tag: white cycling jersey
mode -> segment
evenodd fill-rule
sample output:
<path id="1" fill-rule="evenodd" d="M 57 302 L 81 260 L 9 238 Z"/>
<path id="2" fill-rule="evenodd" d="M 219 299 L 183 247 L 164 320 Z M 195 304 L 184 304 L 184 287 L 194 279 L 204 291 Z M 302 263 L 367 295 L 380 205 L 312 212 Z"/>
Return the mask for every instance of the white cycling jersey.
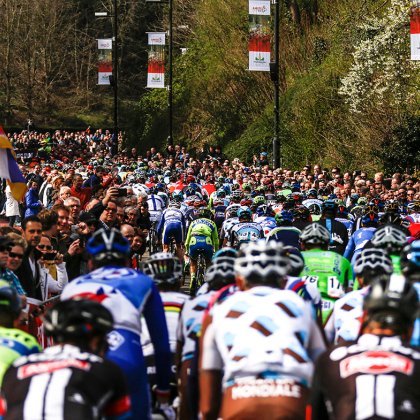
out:
<path id="1" fill-rule="evenodd" d="M 222 243 L 225 238 L 229 239 L 230 237 L 230 232 L 234 225 L 238 223 L 239 223 L 239 219 L 236 217 L 231 217 L 233 218 L 226 219 L 223 223 L 221 228 L 220 239 Z"/>
<path id="2" fill-rule="evenodd" d="M 351 341 L 356 340 L 360 332 L 361 320 L 363 313 L 363 300 L 369 289 L 370 288 L 365 288 L 350 292 L 335 302 L 333 311 L 325 327 L 325 331 L 328 341 L 336 343 L 343 341 Z"/>
<path id="3" fill-rule="evenodd" d="M 315 359 L 326 349 L 310 304 L 291 291 L 276 289 L 264 286 L 257 286 L 249 290 L 235 293 L 219 305 L 214 307 L 212 311 L 213 320 L 205 332 L 201 368 L 207 370 L 224 370 L 224 386 L 231 386 L 237 379 L 259 377 L 267 375 L 293 379 L 307 385 L 311 383 Z"/>
<path id="4" fill-rule="evenodd" d="M 150 215 L 150 219 L 152 222 L 156 222 L 160 221 L 162 214 L 162 212 L 165 208 L 165 204 L 162 198 L 155 194 L 153 194 L 148 196 L 147 202 L 148 208 Z"/>
<path id="5" fill-rule="evenodd" d="M 178 341 L 182 343 L 182 356 L 181 358 L 182 362 L 192 359 L 194 355 L 196 346 L 196 342 L 201 329 L 204 314 L 208 307 L 211 299 L 215 292 L 211 291 L 208 293 L 200 295 L 191 300 L 185 302 L 181 315 L 180 321 L 178 325 L 177 337 Z"/>
<path id="6" fill-rule="evenodd" d="M 164 308 L 168 332 L 170 347 L 172 353 L 176 353 L 177 333 L 178 325 L 182 308 L 185 303 L 189 298 L 188 295 L 178 292 L 160 292 L 160 294 Z M 147 326 L 144 318 L 142 316 L 141 323 L 142 327 L 141 334 L 141 339 L 143 354 L 146 357 L 154 354 L 154 349 Z"/>

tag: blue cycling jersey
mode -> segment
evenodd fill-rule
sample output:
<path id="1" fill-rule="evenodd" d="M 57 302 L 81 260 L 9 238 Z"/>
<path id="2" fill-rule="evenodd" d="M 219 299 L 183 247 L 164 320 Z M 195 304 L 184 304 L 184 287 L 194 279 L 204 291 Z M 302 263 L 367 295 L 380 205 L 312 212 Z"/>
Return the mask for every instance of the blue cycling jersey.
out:
<path id="1" fill-rule="evenodd" d="M 140 339 L 141 325 L 140 321 L 142 314 L 146 321 L 154 347 L 156 358 L 159 362 L 156 368 L 158 388 L 164 390 L 169 389 L 169 381 L 171 370 L 171 356 L 166 321 L 161 297 L 152 279 L 145 275 L 130 268 L 111 266 L 107 266 L 75 279 L 64 288 L 61 296 L 62 300 L 78 297 L 95 300 L 103 304 L 112 313 L 114 320 L 114 330 L 108 335 L 109 349 L 106 357 L 119 365 L 126 375 L 130 391 L 132 402 L 133 419 L 147 419 L 150 415 L 150 408 L 146 370 Z"/>

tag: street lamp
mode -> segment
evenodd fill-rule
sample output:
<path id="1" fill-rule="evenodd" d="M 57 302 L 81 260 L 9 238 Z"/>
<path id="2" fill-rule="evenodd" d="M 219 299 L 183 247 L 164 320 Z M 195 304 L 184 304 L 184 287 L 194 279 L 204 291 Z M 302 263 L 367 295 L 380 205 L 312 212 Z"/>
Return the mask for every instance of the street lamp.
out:
<path id="1" fill-rule="evenodd" d="M 270 63 L 270 75 L 274 85 L 274 117 L 275 121 L 274 128 L 274 134 L 272 146 L 273 148 L 273 159 L 272 163 L 274 169 L 281 167 L 281 150 L 280 127 L 280 103 L 279 80 L 279 30 L 280 0 L 272 0 L 272 2 L 275 6 L 274 35 L 274 61 Z"/>
<path id="2" fill-rule="evenodd" d="M 113 0 L 113 14 L 109 16 L 107 12 L 95 12 L 95 17 L 108 17 L 108 16 L 113 18 L 113 26 L 112 49 L 112 58 L 113 62 L 112 69 L 112 75 L 109 77 L 110 83 L 113 88 L 114 97 L 113 106 L 113 134 L 112 138 L 111 153 L 114 157 L 118 152 L 118 83 L 118 0 Z"/>

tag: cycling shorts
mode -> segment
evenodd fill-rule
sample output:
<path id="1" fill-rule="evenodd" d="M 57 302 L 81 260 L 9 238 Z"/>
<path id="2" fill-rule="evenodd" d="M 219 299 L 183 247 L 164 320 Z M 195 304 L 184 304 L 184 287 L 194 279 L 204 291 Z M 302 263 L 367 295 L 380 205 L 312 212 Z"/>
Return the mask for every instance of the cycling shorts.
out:
<path id="1" fill-rule="evenodd" d="M 204 256 L 208 261 L 212 258 L 214 251 L 213 245 L 211 239 L 206 236 L 192 236 L 191 240 L 189 245 L 188 254 L 192 260 L 197 260 L 198 256 L 200 252 L 204 254 Z"/>
<path id="2" fill-rule="evenodd" d="M 276 419 L 287 419 L 294 420 L 305 419 L 305 410 L 307 399 L 309 395 L 309 390 L 297 382 L 292 380 L 284 379 L 249 379 L 251 380 L 241 381 L 225 389 L 223 396 L 221 413 L 220 417 L 225 420 L 234 419 L 249 419 L 253 418 Z"/>
<path id="3" fill-rule="evenodd" d="M 170 223 L 165 223 L 162 236 L 163 244 L 168 245 L 170 244 L 171 240 L 171 238 L 174 238 L 176 243 L 180 244 L 184 242 L 184 232 L 183 227 L 181 222 L 168 222 Z"/>

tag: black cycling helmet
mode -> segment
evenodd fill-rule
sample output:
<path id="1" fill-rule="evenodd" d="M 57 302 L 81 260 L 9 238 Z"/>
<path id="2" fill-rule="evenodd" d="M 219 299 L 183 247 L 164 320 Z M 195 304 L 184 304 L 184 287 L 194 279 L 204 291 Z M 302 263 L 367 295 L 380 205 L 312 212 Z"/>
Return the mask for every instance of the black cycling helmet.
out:
<path id="1" fill-rule="evenodd" d="M 324 215 L 327 214 L 334 216 L 335 216 L 338 210 L 338 205 L 335 200 L 331 199 L 328 199 L 322 203 L 322 212 Z"/>
<path id="2" fill-rule="evenodd" d="M 409 281 L 405 279 L 402 275 L 393 274 L 390 276 L 383 276 L 372 283 L 368 295 L 365 297 L 363 305 L 364 310 L 367 311 L 368 318 L 378 321 L 383 325 L 394 326 L 396 324 L 402 327 L 406 327 L 410 325 L 417 316 L 419 305 L 418 296 L 416 291 Z"/>
<path id="3" fill-rule="evenodd" d="M 94 233 L 87 243 L 86 249 L 94 261 L 104 263 L 111 262 L 117 260 L 123 260 L 128 256 L 130 249 L 130 245 L 127 239 L 115 228 L 111 228 L 110 230 L 100 229 Z"/>
<path id="4" fill-rule="evenodd" d="M 408 278 L 413 281 L 420 281 L 420 240 L 416 240 L 408 244 L 402 248 L 401 254 L 400 263 L 402 273 Z"/>
<path id="5" fill-rule="evenodd" d="M 371 240 L 372 245 L 376 248 L 384 249 L 388 254 L 400 254 L 403 247 L 407 242 L 407 238 L 405 233 L 400 229 L 393 225 L 385 225 L 378 228 L 374 233 Z"/>
<path id="6" fill-rule="evenodd" d="M 300 239 L 302 243 L 306 244 L 315 245 L 324 245 L 329 244 L 330 240 L 330 234 L 327 228 L 320 224 L 315 222 L 308 225 L 304 228 L 300 235 Z"/>
<path id="7" fill-rule="evenodd" d="M 113 318 L 109 310 L 98 302 L 86 299 L 72 299 L 59 302 L 48 311 L 44 318 L 44 327 L 47 334 L 51 336 L 58 342 L 66 341 L 68 339 L 74 339 L 87 338 L 95 336 L 104 336 L 112 330 L 113 326 Z"/>
<path id="8" fill-rule="evenodd" d="M 196 219 L 205 218 L 211 220 L 215 219 L 214 218 L 214 215 L 212 211 L 210 209 L 203 207 L 202 208 L 198 208 L 195 213 Z"/>
<path id="9" fill-rule="evenodd" d="M 358 276 L 362 277 L 364 285 L 368 285 L 377 276 L 383 274 L 391 275 L 393 271 L 393 266 L 392 261 L 388 254 L 383 249 L 365 248 L 356 256 L 353 267 L 353 272 Z"/>
<path id="10" fill-rule="evenodd" d="M 0 280 L 0 310 L 3 311 L 10 312 L 13 316 L 15 320 L 18 317 L 21 311 L 21 300 L 15 288 L 14 288 L 5 280 Z"/>
<path id="11" fill-rule="evenodd" d="M 143 266 L 143 270 L 145 274 L 150 276 L 156 284 L 163 284 L 176 285 L 179 281 L 182 275 L 182 267 L 179 259 L 172 254 L 167 252 L 160 252 L 151 256 L 148 260 L 144 262 Z"/>
<path id="12" fill-rule="evenodd" d="M 235 258 L 223 256 L 214 259 L 205 274 L 205 280 L 208 284 L 210 290 L 218 290 L 227 285 L 235 283 L 235 272 L 234 268 L 235 262 Z"/>
<path id="13" fill-rule="evenodd" d="M 284 250 L 285 255 L 289 258 L 290 266 L 289 272 L 288 275 L 295 277 L 296 277 L 300 276 L 305 264 L 303 255 L 302 254 L 298 249 L 292 246 L 286 246 L 285 245 Z"/>

